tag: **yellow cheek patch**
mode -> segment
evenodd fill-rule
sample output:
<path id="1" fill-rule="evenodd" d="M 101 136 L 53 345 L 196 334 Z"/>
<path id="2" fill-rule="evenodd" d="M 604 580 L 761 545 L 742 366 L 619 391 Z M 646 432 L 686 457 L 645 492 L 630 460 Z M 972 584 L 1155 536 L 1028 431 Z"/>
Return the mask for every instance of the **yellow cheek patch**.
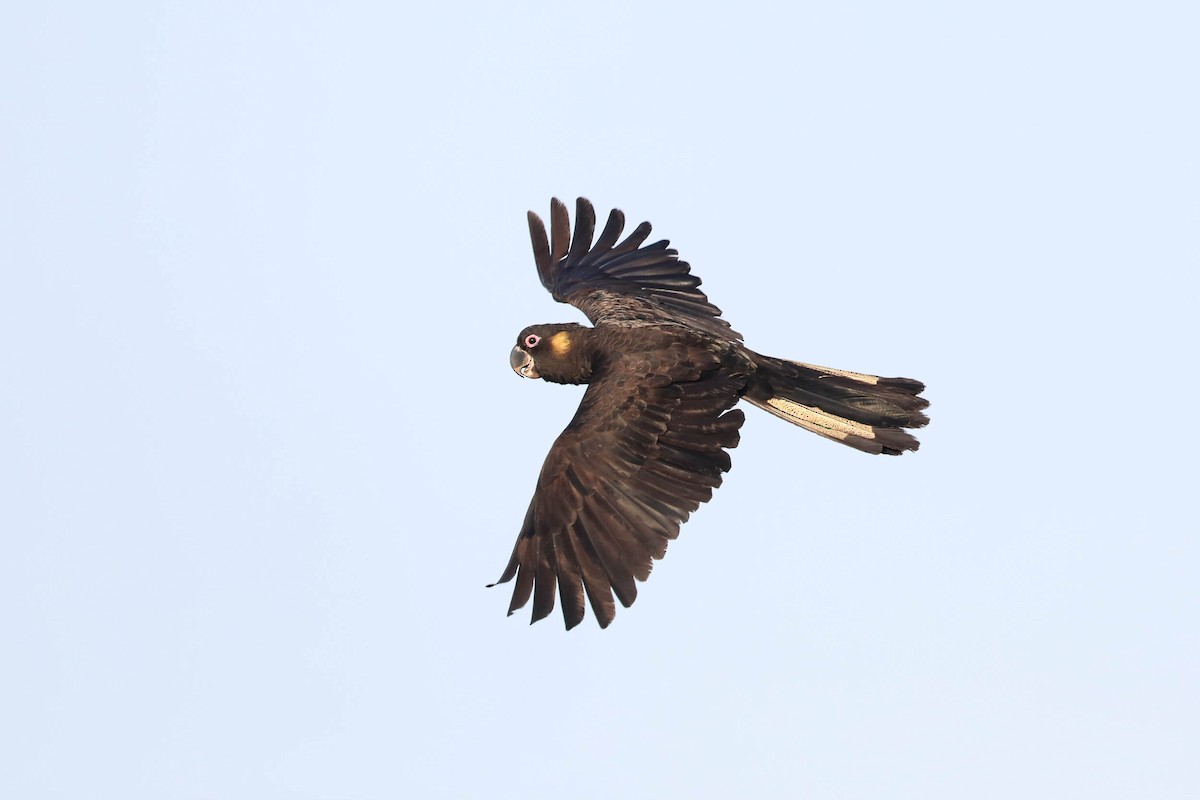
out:
<path id="1" fill-rule="evenodd" d="M 570 337 L 566 332 L 561 331 L 551 336 L 547 341 L 551 351 L 556 357 L 562 357 L 570 351 L 572 344 Z"/>

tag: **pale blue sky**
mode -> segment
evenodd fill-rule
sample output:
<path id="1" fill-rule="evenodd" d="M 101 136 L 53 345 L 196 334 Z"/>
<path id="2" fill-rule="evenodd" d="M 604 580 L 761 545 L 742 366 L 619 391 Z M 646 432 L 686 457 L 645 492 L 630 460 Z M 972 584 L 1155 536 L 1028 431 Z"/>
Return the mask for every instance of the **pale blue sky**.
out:
<path id="1" fill-rule="evenodd" d="M 1200 795 L 1200 552 L 1193 448 L 1200 202 L 1199 14 L 1190 3 L 1007 3 L 705 4 L 85 3 L 12 3 L 0 23 L 0 360 L 0 796 L 16 798 L 776 797 L 837 798 L 1182 798 Z M 505 565 L 546 450 L 573 413 L 581 391 L 515 378 L 506 354 L 524 325 L 581 318 L 538 285 L 523 214 L 581 193 L 672 240 L 751 347 L 775 355 L 928 382 L 932 421 L 917 455 L 872 459 L 750 410 L 732 472 L 609 630 L 505 618 L 509 589 L 485 589 Z"/>

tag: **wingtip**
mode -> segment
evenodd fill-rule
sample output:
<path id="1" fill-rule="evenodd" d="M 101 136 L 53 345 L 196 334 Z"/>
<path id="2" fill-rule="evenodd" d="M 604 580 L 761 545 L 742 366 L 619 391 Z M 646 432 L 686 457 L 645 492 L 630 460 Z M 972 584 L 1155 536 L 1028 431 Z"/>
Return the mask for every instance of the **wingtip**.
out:
<path id="1" fill-rule="evenodd" d="M 531 210 L 527 214 L 528 225 L 534 257 L 540 280 L 548 286 L 552 261 L 551 247 L 545 224 L 538 214 Z"/>
<path id="2" fill-rule="evenodd" d="M 570 221 L 568 209 L 564 203 L 555 196 L 551 202 L 550 249 L 550 264 L 557 264 L 566 256 L 570 246 Z"/>

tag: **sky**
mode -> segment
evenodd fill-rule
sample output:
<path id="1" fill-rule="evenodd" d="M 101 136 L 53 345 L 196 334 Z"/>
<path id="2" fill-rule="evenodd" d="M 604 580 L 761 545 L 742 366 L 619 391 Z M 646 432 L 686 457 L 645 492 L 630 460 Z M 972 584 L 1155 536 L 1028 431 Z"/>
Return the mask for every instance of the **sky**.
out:
<path id="1" fill-rule="evenodd" d="M 27 798 L 731 798 L 1194 798 L 1200 793 L 1200 543 L 1190 417 L 1195 404 L 1200 201 L 1199 13 L 1192 3 L 614 3 L 12 3 L 0 24 L 0 710 L 0 796 Z M 750 347 L 775 356 L 927 382 L 931 421 L 917 454 L 870 458 L 749 408 L 731 472 L 608 630 L 506 616 L 509 587 L 486 589 L 505 566 L 546 451 L 573 414 L 583 390 L 514 377 L 507 353 L 526 324 L 584 320 L 537 282 L 524 213 L 583 195 L 670 239 Z"/>

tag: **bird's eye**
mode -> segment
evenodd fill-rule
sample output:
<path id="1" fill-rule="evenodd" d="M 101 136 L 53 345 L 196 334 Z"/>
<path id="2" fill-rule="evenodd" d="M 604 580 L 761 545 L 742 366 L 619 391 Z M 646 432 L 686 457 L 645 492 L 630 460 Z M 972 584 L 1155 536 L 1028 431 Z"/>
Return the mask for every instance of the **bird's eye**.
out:
<path id="1" fill-rule="evenodd" d="M 531 348 L 535 347 L 540 341 L 540 337 L 535 334 L 530 334 L 525 338 L 524 343 L 526 347 Z"/>

